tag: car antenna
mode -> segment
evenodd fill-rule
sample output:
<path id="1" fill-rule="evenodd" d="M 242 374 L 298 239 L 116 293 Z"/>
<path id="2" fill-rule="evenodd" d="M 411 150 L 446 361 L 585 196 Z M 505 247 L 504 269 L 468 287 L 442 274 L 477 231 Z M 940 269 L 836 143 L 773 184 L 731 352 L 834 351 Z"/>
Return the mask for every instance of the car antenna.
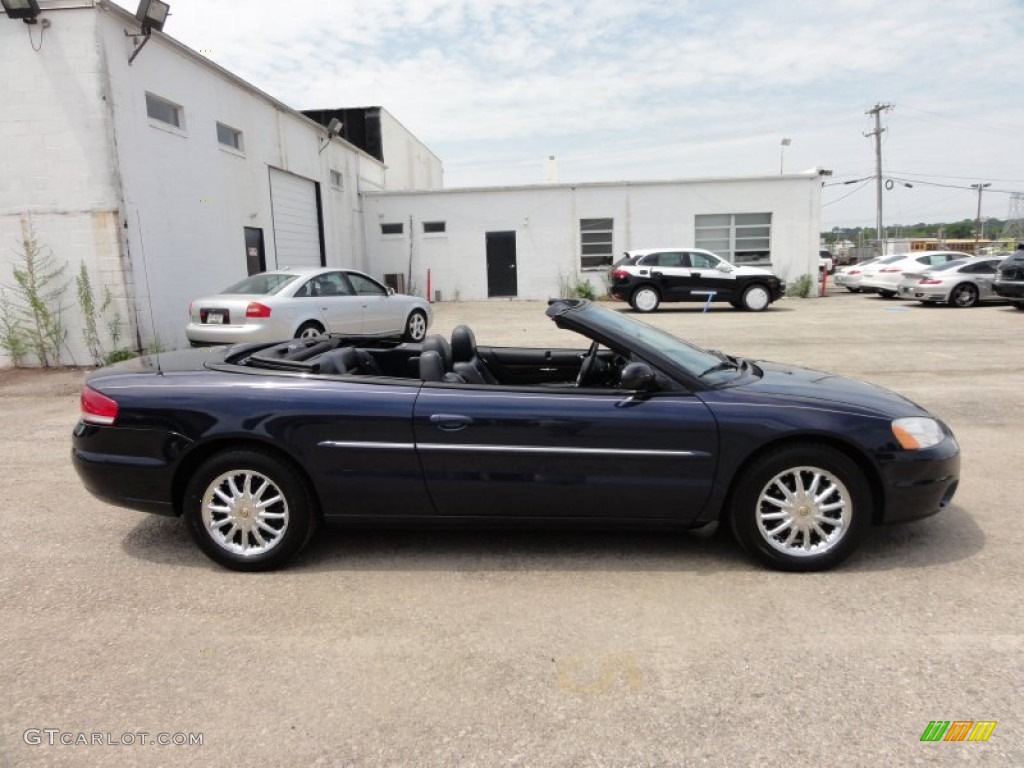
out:
<path id="1" fill-rule="evenodd" d="M 136 213 L 139 232 L 142 260 L 144 271 L 144 278 L 146 285 L 147 297 L 147 301 L 151 322 L 151 326 L 155 339 L 156 333 L 156 326 L 152 303 L 152 297 L 148 273 L 148 266 L 146 258 L 144 240 L 142 229 L 141 217 L 137 208 Z M 152 355 L 156 364 L 158 374 L 162 374 L 159 351 Z"/>

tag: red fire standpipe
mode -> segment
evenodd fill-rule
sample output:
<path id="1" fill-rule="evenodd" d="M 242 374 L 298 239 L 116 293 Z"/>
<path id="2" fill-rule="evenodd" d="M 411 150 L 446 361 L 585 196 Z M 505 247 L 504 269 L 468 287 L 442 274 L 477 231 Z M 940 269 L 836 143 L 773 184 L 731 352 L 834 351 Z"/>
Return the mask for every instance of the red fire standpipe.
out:
<path id="1" fill-rule="evenodd" d="M 426 278 L 426 296 L 428 303 L 432 302 L 431 295 L 431 271 L 428 267 Z"/>
<path id="2" fill-rule="evenodd" d="M 820 289 L 820 296 L 825 296 L 828 276 L 828 271 L 822 268 L 822 277 Z"/>

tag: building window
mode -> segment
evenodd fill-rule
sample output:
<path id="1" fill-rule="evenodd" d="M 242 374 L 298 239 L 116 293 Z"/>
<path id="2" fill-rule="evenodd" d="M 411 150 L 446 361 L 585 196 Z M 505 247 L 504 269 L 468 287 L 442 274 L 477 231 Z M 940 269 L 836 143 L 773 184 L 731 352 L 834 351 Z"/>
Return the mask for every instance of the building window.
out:
<path id="1" fill-rule="evenodd" d="M 343 189 L 343 176 L 341 172 L 336 170 L 330 169 L 330 183 L 333 188 L 338 189 Z"/>
<path id="2" fill-rule="evenodd" d="M 242 140 L 242 132 L 238 130 L 218 122 L 217 125 L 217 137 L 220 144 L 237 150 L 242 151 L 243 147 Z"/>
<path id="3" fill-rule="evenodd" d="M 695 247 L 711 251 L 723 258 L 738 265 L 770 265 L 771 213 L 747 213 L 745 214 L 716 214 L 695 216 Z"/>
<path id="4" fill-rule="evenodd" d="M 399 222 L 400 223 L 381 223 L 381 235 L 401 235 L 404 231 L 403 223 Z"/>
<path id="5" fill-rule="evenodd" d="M 183 127 L 183 111 L 182 107 L 150 93 L 146 93 L 146 100 L 147 114 L 149 118 L 162 122 L 180 129 Z"/>
<path id="6" fill-rule="evenodd" d="M 446 233 L 446 221 L 431 221 L 429 222 L 423 222 L 423 231 L 425 234 L 438 233 Z"/>
<path id="7" fill-rule="evenodd" d="M 581 269 L 598 268 L 612 264 L 613 258 L 613 218 L 600 218 L 598 219 L 580 219 Z"/>

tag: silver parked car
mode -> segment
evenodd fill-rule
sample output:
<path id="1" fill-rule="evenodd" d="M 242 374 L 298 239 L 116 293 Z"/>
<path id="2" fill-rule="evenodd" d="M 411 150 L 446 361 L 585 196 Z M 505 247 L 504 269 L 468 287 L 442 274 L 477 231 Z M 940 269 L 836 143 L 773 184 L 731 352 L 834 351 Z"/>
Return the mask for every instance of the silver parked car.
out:
<path id="1" fill-rule="evenodd" d="M 860 283 L 863 276 L 864 268 L 877 262 L 882 257 L 873 257 L 853 265 L 846 266 L 836 271 L 833 279 L 835 284 L 845 288 L 849 291 L 854 293 L 861 292 Z"/>
<path id="2" fill-rule="evenodd" d="M 900 278 L 898 295 L 902 298 L 919 300 L 923 303 L 943 302 L 956 307 L 972 307 L 983 301 L 997 301 L 1002 299 L 993 292 L 993 283 L 1000 258 L 984 257 L 971 257 L 956 260 L 932 267 L 923 273 L 906 273 Z"/>
<path id="3" fill-rule="evenodd" d="M 278 341 L 290 338 L 308 338 L 327 332 L 400 335 L 407 341 L 422 341 L 431 322 L 432 312 L 428 302 L 422 298 L 399 294 L 360 271 L 332 268 L 286 268 L 247 277 L 218 294 L 194 300 L 189 307 L 190 321 L 186 329 L 186 336 L 194 346 L 223 343 Z"/>

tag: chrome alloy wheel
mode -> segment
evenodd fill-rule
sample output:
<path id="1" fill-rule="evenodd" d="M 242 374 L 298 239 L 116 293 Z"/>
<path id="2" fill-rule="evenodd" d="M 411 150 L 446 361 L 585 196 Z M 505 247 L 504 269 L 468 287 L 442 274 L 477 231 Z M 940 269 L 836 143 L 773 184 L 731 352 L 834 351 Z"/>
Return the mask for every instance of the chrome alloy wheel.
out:
<path id="1" fill-rule="evenodd" d="M 634 293 L 633 301 L 636 308 L 642 312 L 649 312 L 655 310 L 659 303 L 659 297 L 656 291 L 650 288 L 641 288 Z"/>
<path id="2" fill-rule="evenodd" d="M 848 489 L 835 475 L 818 467 L 801 466 L 788 469 L 778 474 L 767 483 L 759 495 L 756 512 L 757 526 L 762 537 L 774 549 L 789 556 L 802 557 L 820 555 L 833 549 L 843 538 L 850 526 L 852 513 L 852 498 Z"/>
<path id="3" fill-rule="evenodd" d="M 203 522 L 212 541 L 225 551 L 246 557 L 261 555 L 271 550 L 280 543 L 288 527 L 289 509 L 283 493 L 267 476 L 252 470 L 238 470 L 221 474 L 211 482 L 203 495 L 201 509 Z"/>
<path id="4" fill-rule="evenodd" d="M 410 340 L 416 342 L 420 342 L 425 338 L 427 329 L 427 322 L 425 316 L 420 312 L 416 311 L 409 315 L 407 323 L 407 335 Z"/>

